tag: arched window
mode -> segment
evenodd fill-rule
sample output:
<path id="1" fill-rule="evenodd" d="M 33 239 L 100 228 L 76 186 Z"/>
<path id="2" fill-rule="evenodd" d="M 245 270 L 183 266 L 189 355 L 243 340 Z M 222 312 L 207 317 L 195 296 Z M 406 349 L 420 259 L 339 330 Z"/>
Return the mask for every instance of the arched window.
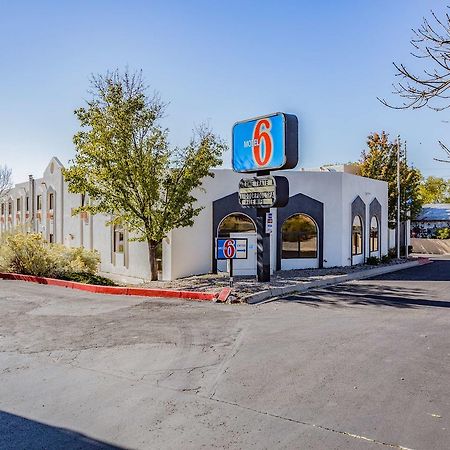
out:
<path id="1" fill-rule="evenodd" d="M 232 213 L 224 218 L 221 222 L 218 227 L 218 237 L 229 237 L 231 233 L 256 233 L 256 228 L 254 223 L 252 219 L 244 214 L 240 213 Z"/>
<path id="2" fill-rule="evenodd" d="M 304 214 L 297 214 L 288 218 L 282 225 L 282 259 L 305 258 L 317 258 L 317 243 L 318 229 L 314 220 L 310 217 Z"/>
<path id="3" fill-rule="evenodd" d="M 360 216 L 356 215 L 353 220 L 352 229 L 352 255 L 358 255 L 362 254 L 363 250 L 362 229 L 362 221 Z"/>
<path id="4" fill-rule="evenodd" d="M 375 252 L 379 250 L 379 234 L 378 221 L 376 217 L 377 216 L 372 216 L 370 224 L 370 252 Z"/>

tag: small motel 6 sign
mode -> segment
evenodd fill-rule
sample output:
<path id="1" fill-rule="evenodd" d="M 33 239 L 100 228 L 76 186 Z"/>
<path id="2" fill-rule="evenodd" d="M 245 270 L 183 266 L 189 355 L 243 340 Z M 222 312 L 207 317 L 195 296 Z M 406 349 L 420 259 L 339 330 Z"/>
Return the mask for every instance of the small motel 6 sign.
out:
<path id="1" fill-rule="evenodd" d="M 227 238 L 216 238 L 216 257 L 218 260 L 231 259 L 247 259 L 247 251 L 248 243 L 247 239 L 243 238 L 239 239 Z"/>
<path id="2" fill-rule="evenodd" d="M 240 173 L 287 169 L 292 169 L 297 165 L 298 159 L 298 121 L 297 116 L 280 112 L 235 123 L 233 127 L 232 135 L 232 160 L 233 170 Z"/>

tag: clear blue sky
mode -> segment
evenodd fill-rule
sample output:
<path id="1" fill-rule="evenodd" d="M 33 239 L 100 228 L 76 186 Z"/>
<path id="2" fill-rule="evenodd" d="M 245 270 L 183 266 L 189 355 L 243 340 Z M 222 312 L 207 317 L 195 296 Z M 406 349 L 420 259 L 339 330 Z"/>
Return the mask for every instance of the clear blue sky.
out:
<path id="1" fill-rule="evenodd" d="M 121 68 L 142 69 L 149 84 L 169 103 L 165 124 L 171 129 L 171 142 L 180 146 L 189 139 L 193 127 L 205 120 L 230 143 L 231 126 L 237 120 L 275 111 L 283 111 L 297 114 L 300 122 L 300 166 L 315 167 L 325 163 L 357 160 L 365 146 L 366 136 L 372 131 L 387 130 L 393 138 L 398 132 L 407 140 L 410 160 L 426 174 L 450 177 L 450 165 L 435 163 L 432 156 L 442 156 L 436 143 L 439 138 L 450 141 L 450 125 L 441 121 L 450 119 L 450 113 L 428 111 L 396 111 L 387 109 L 377 101 L 376 96 L 389 96 L 394 75 L 393 61 L 417 64 L 410 55 L 411 28 L 419 26 L 422 18 L 432 8 L 438 13 L 444 10 L 443 2 L 435 0 L 309 1 L 170 1 L 101 1 L 20 1 L 0 0 L 0 163 L 12 167 L 15 182 L 25 181 L 29 172 L 39 177 L 52 155 L 57 155 L 65 165 L 74 155 L 72 137 L 78 126 L 73 113 L 86 99 L 90 73 L 103 73 L 108 69 Z M 230 154 L 224 157 L 224 165 L 230 166 Z"/>

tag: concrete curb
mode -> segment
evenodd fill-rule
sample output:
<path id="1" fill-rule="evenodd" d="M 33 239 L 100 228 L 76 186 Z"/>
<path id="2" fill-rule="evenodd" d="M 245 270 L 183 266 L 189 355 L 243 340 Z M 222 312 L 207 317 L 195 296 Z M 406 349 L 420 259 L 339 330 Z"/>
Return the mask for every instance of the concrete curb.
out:
<path id="1" fill-rule="evenodd" d="M 375 276 L 410 268 L 421 265 L 431 263 L 431 261 L 427 258 L 420 258 L 416 260 L 404 263 L 364 270 L 357 272 L 337 276 L 322 280 L 317 280 L 289 286 L 281 287 L 277 287 L 259 292 L 243 297 L 243 301 L 252 304 L 258 304 L 268 302 L 273 300 L 273 298 L 295 293 L 305 292 L 312 289 L 340 284 L 341 283 L 349 281 L 369 278 Z"/>
<path id="2" fill-rule="evenodd" d="M 50 278 L 19 274 L 9 273 L 0 273 L 0 279 L 13 280 L 17 280 L 42 284 L 62 287 L 97 293 L 113 295 L 124 295 L 150 297 L 175 298 L 203 301 L 212 301 L 221 296 L 227 298 L 230 293 L 222 292 L 218 293 L 191 291 L 160 289 L 140 288 L 113 286 L 100 286 L 62 280 Z"/>

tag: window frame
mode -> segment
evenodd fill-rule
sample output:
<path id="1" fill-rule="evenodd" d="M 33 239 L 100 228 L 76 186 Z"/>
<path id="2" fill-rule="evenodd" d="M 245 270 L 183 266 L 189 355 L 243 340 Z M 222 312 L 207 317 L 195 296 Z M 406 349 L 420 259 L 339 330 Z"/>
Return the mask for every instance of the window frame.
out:
<path id="1" fill-rule="evenodd" d="M 125 234 L 124 229 L 122 226 L 114 225 L 113 230 L 113 252 L 117 254 L 124 254 L 125 252 Z"/>
<path id="2" fill-rule="evenodd" d="M 376 215 L 373 215 L 370 220 L 369 239 L 369 250 L 371 253 L 374 252 L 378 252 L 380 247 L 379 238 L 379 221 Z M 372 237 L 372 220 L 375 219 L 376 223 L 376 237 Z M 376 244 L 376 246 L 374 246 L 374 241 Z"/>
<path id="3" fill-rule="evenodd" d="M 305 213 L 299 212 L 292 215 L 285 219 L 282 225 L 280 230 L 281 236 L 281 259 L 317 259 L 319 254 L 319 228 L 317 222 L 309 215 Z M 289 256 L 285 255 L 283 247 L 285 240 L 284 237 L 283 228 L 287 222 L 298 216 L 302 216 L 310 220 L 315 227 L 315 234 L 313 237 L 315 240 L 315 246 L 314 255 L 308 255 L 302 254 L 302 241 L 298 239 L 298 246 L 297 255 L 293 256 Z M 287 242 L 293 242 L 291 241 L 285 241 Z"/>
<path id="4" fill-rule="evenodd" d="M 53 211 L 55 204 L 54 206 L 55 200 L 55 196 L 53 192 L 50 192 L 48 195 L 48 211 Z"/>

